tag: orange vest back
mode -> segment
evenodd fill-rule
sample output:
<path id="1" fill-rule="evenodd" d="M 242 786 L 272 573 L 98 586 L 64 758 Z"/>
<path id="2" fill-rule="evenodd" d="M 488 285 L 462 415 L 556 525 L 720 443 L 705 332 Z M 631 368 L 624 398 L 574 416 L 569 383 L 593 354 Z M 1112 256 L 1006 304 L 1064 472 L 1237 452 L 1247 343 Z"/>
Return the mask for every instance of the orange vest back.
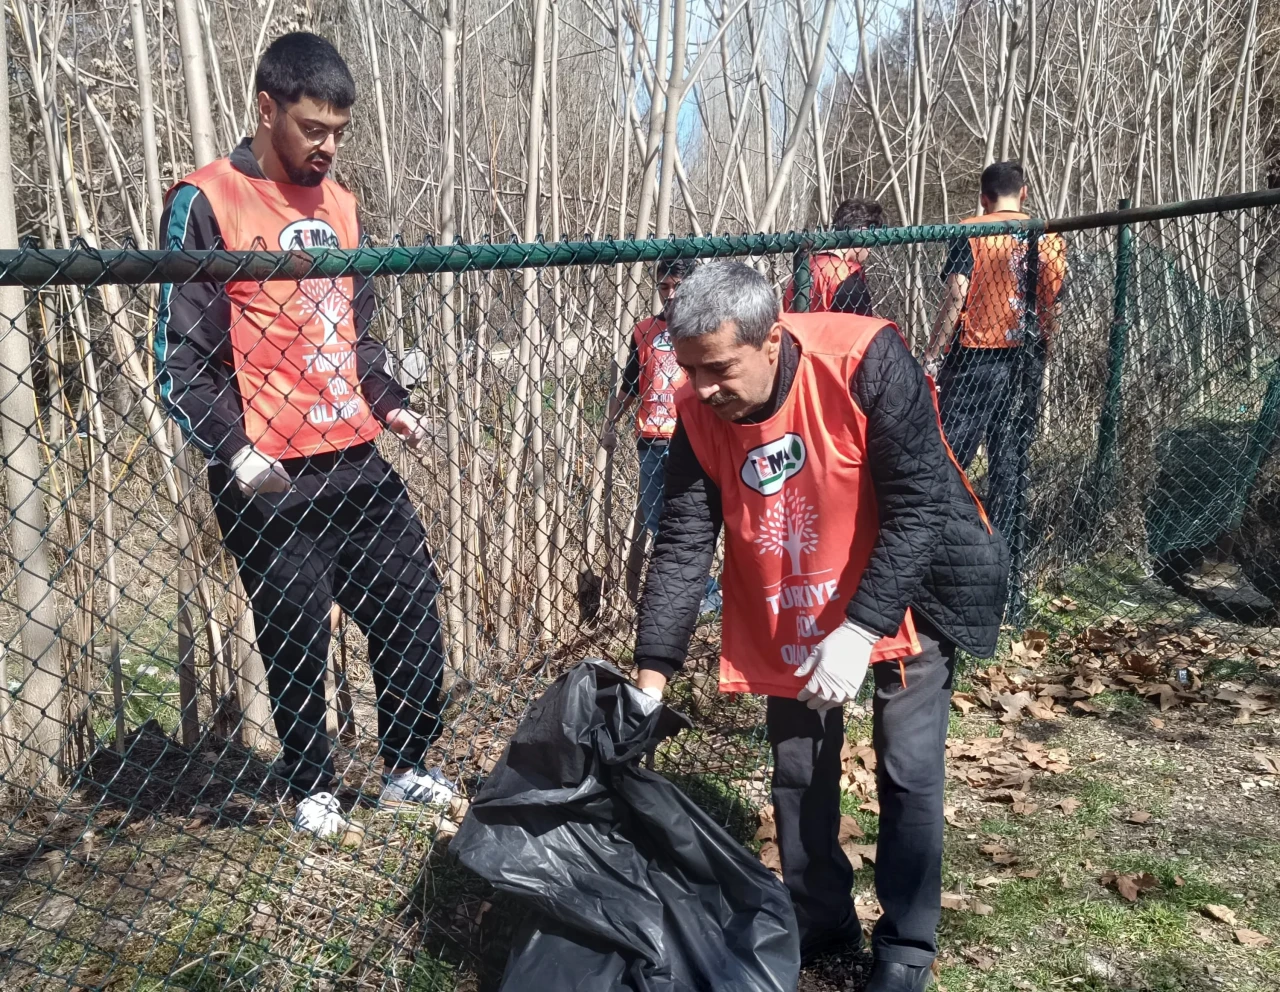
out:
<path id="1" fill-rule="evenodd" d="M 795 698 L 805 681 L 794 674 L 816 644 L 841 624 L 880 533 L 878 507 L 866 459 L 866 418 L 850 395 L 850 385 L 867 346 L 887 322 L 852 314 L 785 314 L 783 321 L 801 351 L 795 378 L 780 411 L 760 425 L 723 422 L 686 386 L 677 393 L 678 412 L 699 462 L 720 490 L 725 527 L 720 689 L 726 692 L 749 692 Z M 902 658 L 920 651 L 910 610 L 896 635 L 881 639 L 872 651 L 873 662 Z"/>
<path id="2" fill-rule="evenodd" d="M 1023 343 L 1026 298 L 1025 281 L 1027 244 L 1023 238 L 1013 235 L 997 235 L 969 239 L 973 267 L 960 328 L 959 343 L 962 347 L 987 349 L 1017 347 Z M 1047 233 L 1040 236 L 1038 243 L 1038 305 L 1042 314 L 1052 307 L 1061 289 L 1065 277 L 1066 255 L 1065 243 L 1059 234 Z M 1012 211 L 1001 211 L 963 219 L 962 224 L 986 223 L 1028 219 L 1028 214 Z"/>
<path id="3" fill-rule="evenodd" d="M 861 270 L 860 263 L 847 261 L 840 255 L 829 253 L 814 253 L 810 259 L 810 276 L 811 280 L 809 309 L 811 313 L 831 311 L 836 293 L 843 281 L 851 275 Z M 784 310 L 791 313 L 794 299 L 795 287 L 793 280 L 788 286 L 784 296 Z"/>
<path id="4" fill-rule="evenodd" d="M 375 439 L 381 429 L 360 391 L 356 365 L 353 278 L 318 277 L 310 279 L 231 282 L 224 287 L 232 305 L 230 333 L 248 438 L 262 453 L 278 458 L 302 457 L 342 449 Z M 228 250 L 290 250 L 316 247 L 357 248 L 359 235 L 355 197 L 327 178 L 316 187 L 281 184 L 244 175 L 224 157 L 186 177 L 181 183 L 198 187 L 211 205 Z"/>
<path id="5" fill-rule="evenodd" d="M 636 428 L 639 437 L 650 439 L 669 439 L 673 436 L 676 424 L 675 393 L 687 378 L 676 360 L 665 320 L 654 315 L 637 323 L 633 332 L 640 368 Z"/>

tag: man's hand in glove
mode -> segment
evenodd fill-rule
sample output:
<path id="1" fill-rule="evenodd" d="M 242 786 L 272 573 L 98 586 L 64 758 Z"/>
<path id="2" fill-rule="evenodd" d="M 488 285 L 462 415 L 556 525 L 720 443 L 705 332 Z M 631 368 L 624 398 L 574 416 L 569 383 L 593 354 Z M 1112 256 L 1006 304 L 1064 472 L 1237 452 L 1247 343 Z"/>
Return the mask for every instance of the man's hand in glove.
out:
<path id="1" fill-rule="evenodd" d="M 280 461 L 265 455 L 250 445 L 242 448 L 230 459 L 230 465 L 238 485 L 244 495 L 251 498 L 261 494 L 276 494 L 288 492 L 291 486 L 291 479 Z"/>
<path id="2" fill-rule="evenodd" d="M 865 629 L 847 619 L 815 647 L 807 659 L 796 671 L 797 676 L 809 678 L 797 699 L 806 702 L 810 709 L 825 710 L 839 706 L 855 698 L 867 673 L 871 652 L 881 635 Z"/>

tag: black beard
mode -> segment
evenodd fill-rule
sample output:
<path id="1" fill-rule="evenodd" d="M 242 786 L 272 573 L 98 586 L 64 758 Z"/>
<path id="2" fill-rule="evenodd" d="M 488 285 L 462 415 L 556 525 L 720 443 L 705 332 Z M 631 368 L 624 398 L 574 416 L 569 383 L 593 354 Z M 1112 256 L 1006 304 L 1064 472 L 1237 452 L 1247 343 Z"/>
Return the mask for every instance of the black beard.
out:
<path id="1" fill-rule="evenodd" d="M 305 187 L 314 187 L 320 185 L 325 177 L 326 173 L 317 172 L 304 167 L 297 167 L 282 159 L 282 164 L 291 183 L 297 185 Z"/>
<path id="2" fill-rule="evenodd" d="M 296 165 L 285 155 L 283 150 L 273 141 L 273 146 L 290 183 L 305 187 L 314 187 L 320 185 L 327 173 L 316 172 L 307 168 L 305 162 L 301 165 Z"/>

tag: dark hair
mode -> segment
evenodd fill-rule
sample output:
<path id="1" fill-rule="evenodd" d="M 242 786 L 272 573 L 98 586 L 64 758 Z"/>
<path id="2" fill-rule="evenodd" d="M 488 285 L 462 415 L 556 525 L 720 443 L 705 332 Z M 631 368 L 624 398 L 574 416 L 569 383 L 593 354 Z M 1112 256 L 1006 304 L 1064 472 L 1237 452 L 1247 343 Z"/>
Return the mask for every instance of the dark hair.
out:
<path id="1" fill-rule="evenodd" d="M 661 282 L 669 278 L 683 280 L 693 272 L 696 266 L 696 260 L 681 258 L 661 260 L 656 264 L 656 281 Z"/>
<path id="2" fill-rule="evenodd" d="M 990 164 L 981 173 L 980 190 L 982 195 L 991 200 L 1016 195 L 1026 184 L 1023 168 L 1019 161 L 1012 160 Z"/>
<path id="3" fill-rule="evenodd" d="M 853 230 L 871 227 L 881 227 L 885 225 L 885 213 L 880 203 L 872 199 L 864 198 L 853 198 L 842 201 L 837 207 L 834 213 L 832 227 L 836 230 Z"/>
<path id="4" fill-rule="evenodd" d="M 355 84 L 345 60 L 330 42 L 316 34 L 305 32 L 290 32 L 278 38 L 267 48 L 256 69 L 254 83 L 256 92 L 266 92 L 278 105 L 287 106 L 296 103 L 305 96 L 340 110 L 346 110 L 354 104 L 356 97 Z"/>

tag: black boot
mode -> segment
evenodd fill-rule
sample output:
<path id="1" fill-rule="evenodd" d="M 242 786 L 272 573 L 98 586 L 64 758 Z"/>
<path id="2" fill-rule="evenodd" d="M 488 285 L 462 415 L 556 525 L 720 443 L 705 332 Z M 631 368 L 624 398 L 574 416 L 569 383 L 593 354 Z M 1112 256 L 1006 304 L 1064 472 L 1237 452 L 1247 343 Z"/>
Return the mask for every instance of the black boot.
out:
<path id="1" fill-rule="evenodd" d="M 853 954 L 862 950 L 863 938 L 861 923 L 854 917 L 837 929 L 808 931 L 801 936 L 801 963 L 806 965 L 817 959 L 830 954 Z"/>
<path id="2" fill-rule="evenodd" d="M 865 992 L 923 992 L 932 982 L 931 968 L 927 966 L 912 966 L 894 962 L 875 961 Z"/>

